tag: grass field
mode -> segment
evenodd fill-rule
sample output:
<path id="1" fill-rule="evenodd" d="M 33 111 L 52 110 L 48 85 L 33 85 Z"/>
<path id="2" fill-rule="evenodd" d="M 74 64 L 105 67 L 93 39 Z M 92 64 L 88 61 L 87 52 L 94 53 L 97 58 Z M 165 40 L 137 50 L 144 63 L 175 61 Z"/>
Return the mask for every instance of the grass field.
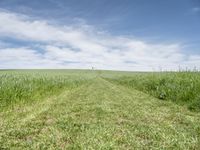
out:
<path id="1" fill-rule="evenodd" d="M 100 149 L 196 149 L 200 149 L 200 115 L 199 111 L 200 107 L 200 74 L 196 72 L 162 73 L 138 73 L 124 72 L 104 71 L 70 70 L 16 70 L 11 71 L 0 71 L 0 149 Z"/>
<path id="2" fill-rule="evenodd" d="M 194 111 L 200 111 L 200 73 L 198 72 L 164 72 L 158 73 L 160 72 L 154 73 L 123 73 L 122 71 L 121 75 L 119 72 L 118 76 L 110 74 L 107 74 L 107 75 L 105 79 L 107 79 L 112 82 L 131 88 L 134 88 L 149 94 L 162 100 L 169 100 L 176 103 L 176 104 L 185 105 L 191 110 Z"/>

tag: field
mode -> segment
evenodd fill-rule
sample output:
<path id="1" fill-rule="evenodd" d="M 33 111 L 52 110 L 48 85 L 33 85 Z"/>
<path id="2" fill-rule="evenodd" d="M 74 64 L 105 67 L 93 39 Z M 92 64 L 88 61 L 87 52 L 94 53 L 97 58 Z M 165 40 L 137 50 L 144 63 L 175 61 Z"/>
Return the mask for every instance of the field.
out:
<path id="1" fill-rule="evenodd" d="M 101 149 L 183 149 L 200 149 L 200 72 L 166 72 L 148 73 L 126 72 L 83 70 L 6 70 L 0 72 L 0 149 Z"/>

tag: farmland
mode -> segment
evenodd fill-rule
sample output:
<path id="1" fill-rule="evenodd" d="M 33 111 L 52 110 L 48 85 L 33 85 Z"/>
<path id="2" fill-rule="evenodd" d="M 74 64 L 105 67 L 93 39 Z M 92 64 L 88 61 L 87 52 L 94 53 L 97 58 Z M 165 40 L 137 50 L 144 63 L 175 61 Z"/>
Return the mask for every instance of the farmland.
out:
<path id="1" fill-rule="evenodd" d="M 104 71 L 74 70 L 9 70 L 0 72 L 0 149 L 200 149 L 200 93 L 200 74 L 197 72 L 180 72 L 146 73 L 126 72 Z"/>

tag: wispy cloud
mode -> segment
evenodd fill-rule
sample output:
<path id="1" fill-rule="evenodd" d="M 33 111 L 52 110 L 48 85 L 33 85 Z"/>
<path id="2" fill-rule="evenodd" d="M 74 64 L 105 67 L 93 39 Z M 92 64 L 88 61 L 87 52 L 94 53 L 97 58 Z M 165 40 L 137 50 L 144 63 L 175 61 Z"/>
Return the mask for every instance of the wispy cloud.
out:
<path id="1" fill-rule="evenodd" d="M 200 7 L 194 7 L 193 9 L 192 7 L 192 12 L 196 13 L 199 12 L 200 12 Z"/>
<path id="2" fill-rule="evenodd" d="M 143 71 L 161 68 L 171 70 L 177 69 L 180 66 L 191 68 L 195 66 L 200 66 L 199 55 L 195 56 L 189 56 L 183 53 L 181 50 L 182 45 L 178 43 L 165 44 L 159 43 L 148 43 L 145 41 L 124 36 L 115 36 L 111 35 L 106 32 L 97 30 L 94 26 L 90 26 L 83 22 L 79 26 L 65 25 L 66 26 L 53 25 L 46 20 L 35 20 L 28 16 L 9 12 L 1 11 L 0 14 L 0 37 L 6 37 L 13 38 L 17 40 L 37 42 L 40 48 L 25 47 L 23 46 L 16 48 L 8 47 L 4 48 L 0 42 L 0 68 L 90 68 L 93 66 L 99 69 L 133 70 L 138 70 Z"/>

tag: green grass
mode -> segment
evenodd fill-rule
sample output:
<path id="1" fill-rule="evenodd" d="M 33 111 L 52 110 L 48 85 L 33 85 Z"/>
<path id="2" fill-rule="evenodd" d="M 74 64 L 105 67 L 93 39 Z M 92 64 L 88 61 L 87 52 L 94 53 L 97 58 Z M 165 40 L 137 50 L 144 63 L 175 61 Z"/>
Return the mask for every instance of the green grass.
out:
<path id="1" fill-rule="evenodd" d="M 54 71 L 56 70 L 34 71 L 5 71 L 0 74 L 9 76 L 17 76 L 16 81 L 21 77 L 30 76 L 30 82 L 23 81 L 24 86 L 28 83 L 34 85 L 31 81 L 45 78 L 41 85 L 36 81 L 35 87 L 39 87 L 46 90 L 49 86 L 42 88 L 45 83 L 50 84 L 52 89 L 41 97 L 34 96 L 41 92 L 36 90 L 28 99 L 20 99 L 14 100 L 12 109 L 7 105 L 8 108 L 0 112 L 0 149 L 79 149 L 156 149 L 200 149 L 200 113 L 188 110 L 184 105 L 176 105 L 173 100 L 165 101 L 159 99 L 154 96 L 150 96 L 147 92 L 139 91 L 137 86 L 122 84 L 126 80 L 130 78 L 132 79 L 136 77 L 142 79 L 141 73 L 118 72 L 100 71 L 79 71 L 70 70 L 66 71 L 62 70 Z M 52 83 L 57 83 L 63 85 L 59 92 L 55 92 L 57 85 Z M 144 79 L 149 79 L 150 74 L 144 74 Z M 12 84 L 3 85 L 6 86 L 12 88 Z M 23 105 L 18 105 L 21 100 Z M 26 102 L 29 98 L 32 102 Z M 168 77 L 164 73 L 163 76 Z M 70 85 L 75 83 L 75 86 Z M 197 76 L 195 74 L 190 76 Z"/>
<path id="2" fill-rule="evenodd" d="M 162 73 L 130 73 L 124 74 L 126 73 L 120 73 L 116 76 L 111 74 L 107 75 L 106 78 L 108 80 L 116 83 L 122 85 L 142 91 L 158 98 L 162 100 L 169 100 L 178 104 L 185 105 L 191 110 L 196 111 L 200 111 L 200 73 L 198 72 L 164 72 Z"/>
<path id="3" fill-rule="evenodd" d="M 59 93 L 64 90 L 66 89 L 70 89 L 76 87 L 86 81 L 87 79 L 92 77 L 92 76 L 91 72 L 88 76 L 88 71 L 76 71 L 70 70 L 72 71 L 56 70 L 58 71 L 49 70 L 43 71 L 45 70 L 23 70 L 19 71 L 1 71 L 0 74 L 0 109 L 3 110 L 3 109 L 8 107 L 9 106 L 13 106 L 16 104 L 22 104 L 36 100 L 39 100 L 44 98 L 45 97 Z M 81 77 L 80 74 L 85 74 Z"/>

